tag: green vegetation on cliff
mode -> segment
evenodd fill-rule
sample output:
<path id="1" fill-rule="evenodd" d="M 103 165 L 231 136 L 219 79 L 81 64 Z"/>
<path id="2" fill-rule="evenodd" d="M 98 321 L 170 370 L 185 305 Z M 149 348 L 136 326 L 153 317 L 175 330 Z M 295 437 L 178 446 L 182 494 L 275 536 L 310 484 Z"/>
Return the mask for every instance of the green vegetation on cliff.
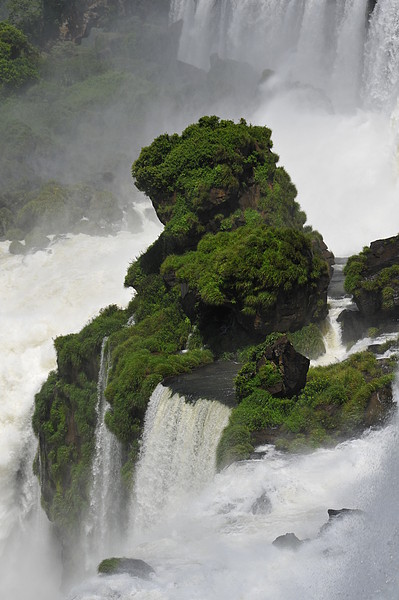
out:
<path id="1" fill-rule="evenodd" d="M 153 245 L 129 267 L 125 284 L 135 288 L 136 294 L 126 311 L 111 307 L 104 311 L 78 334 L 56 338 L 58 368 L 36 397 L 34 428 L 39 438 L 43 497 L 49 516 L 66 530 L 77 526 L 87 504 L 90 485 L 90 467 L 94 446 L 96 387 L 102 342 L 106 336 L 111 365 L 105 394 L 110 406 L 105 418 L 108 427 L 122 443 L 125 481 L 129 483 L 137 452 L 148 401 L 156 385 L 167 378 L 189 371 L 220 356 L 225 348 L 234 352 L 263 338 L 266 330 L 295 331 L 321 318 L 326 310 L 326 291 L 329 279 L 328 265 L 324 258 L 321 237 L 303 229 L 304 216 L 294 199 L 296 192 L 284 170 L 276 166 L 277 158 L 271 151 L 270 131 L 266 128 L 220 120 L 216 117 L 205 117 L 184 131 L 182 135 L 162 136 L 142 151 L 133 168 L 142 188 L 156 196 L 155 209 L 167 222 L 165 231 Z M 23 225 L 22 216 L 26 215 L 29 222 L 40 223 L 41 211 L 47 210 L 45 190 L 20 209 L 18 224 Z M 59 206 L 63 206 L 64 192 L 59 191 Z M 196 224 L 193 229 L 182 227 L 189 221 Z"/>
<path id="2" fill-rule="evenodd" d="M 27 37 L 18 29 L 12 25 L 4 21 L 0 23 L 0 94 L 13 89 L 19 88 L 28 82 L 38 79 L 39 75 L 38 70 L 39 55 L 37 51 L 28 41 Z"/>
<path id="3" fill-rule="evenodd" d="M 296 190 L 285 170 L 276 166 L 279 157 L 272 152 L 271 131 L 265 127 L 248 125 L 243 119 L 238 124 L 213 116 L 201 118 L 197 123 L 186 128 L 180 136 L 164 134 L 155 139 L 151 145 L 142 149 L 140 156 L 133 165 L 132 171 L 137 187 L 150 197 L 160 219 L 166 226 L 164 234 L 166 238 L 178 238 L 192 244 L 200 238 L 206 230 L 230 229 L 234 224 L 243 224 L 243 210 L 256 208 L 261 217 L 258 221 L 268 225 L 285 226 L 301 229 L 306 219 L 295 200 Z"/>
<path id="4" fill-rule="evenodd" d="M 173 295 L 165 294 L 161 301 L 152 303 L 152 314 L 144 316 L 139 303 L 146 304 L 144 293 L 142 299 L 138 294 L 127 311 L 111 306 L 104 310 L 79 333 L 60 337 L 55 340 L 57 355 L 57 371 L 52 374 L 36 396 L 33 428 L 39 439 L 40 471 L 43 501 L 49 516 L 65 533 L 70 534 L 77 528 L 88 504 L 91 481 L 91 467 L 95 444 L 96 406 L 98 397 L 97 384 L 102 343 L 106 336 L 112 368 L 109 374 L 106 395 L 111 407 L 106 416 L 106 423 L 123 444 L 125 459 L 125 472 L 128 479 L 136 457 L 146 408 L 150 396 L 156 385 L 166 377 L 180 374 L 212 361 L 212 354 L 206 350 L 196 349 L 182 353 L 192 328 Z M 133 307 L 137 307 L 136 324 L 128 325 Z"/>
<path id="5" fill-rule="evenodd" d="M 345 278 L 345 290 L 352 294 L 362 316 L 371 318 L 373 324 L 385 317 L 397 317 L 399 313 L 399 303 L 398 299 L 399 287 L 399 236 L 374 241 L 360 253 L 349 258 L 344 270 Z"/>
<path id="6" fill-rule="evenodd" d="M 326 274 L 327 265 L 320 257 L 312 255 L 310 240 L 301 232 L 287 228 L 278 229 L 259 224 L 255 226 L 250 223 L 228 232 L 222 231 L 215 234 L 206 234 L 199 243 L 196 250 L 180 255 L 169 256 L 161 266 L 161 273 L 165 276 L 172 274 L 179 283 L 186 282 L 190 290 L 195 292 L 203 303 L 213 306 L 229 306 L 236 305 L 243 315 L 253 317 L 259 312 L 263 315 L 271 310 L 274 318 L 276 304 L 284 295 L 295 294 L 297 289 L 303 287 L 316 288 L 322 273 Z"/>
<path id="7" fill-rule="evenodd" d="M 244 374 L 253 370 L 250 362 L 244 365 L 236 380 L 238 404 L 233 410 L 227 427 L 224 431 L 217 450 L 217 467 L 222 468 L 235 460 L 248 458 L 256 445 L 274 443 L 278 448 L 293 451 L 335 443 L 353 435 L 372 425 L 382 423 L 393 407 L 391 386 L 397 362 L 395 358 L 379 362 L 371 352 L 364 352 L 353 355 L 344 362 L 323 367 L 314 367 L 309 370 L 305 387 L 300 394 L 290 399 L 274 397 L 264 389 L 265 378 L 275 377 L 279 374 L 269 366 L 265 365 L 264 372 L 248 379 Z"/>

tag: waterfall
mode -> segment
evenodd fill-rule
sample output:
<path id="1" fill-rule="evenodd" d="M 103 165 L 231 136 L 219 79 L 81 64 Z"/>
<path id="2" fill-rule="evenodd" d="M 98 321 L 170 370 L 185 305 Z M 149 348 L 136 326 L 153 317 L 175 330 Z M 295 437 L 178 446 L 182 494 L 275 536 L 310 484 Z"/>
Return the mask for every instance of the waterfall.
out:
<path id="1" fill-rule="evenodd" d="M 110 350 L 106 336 L 102 343 L 100 365 L 97 388 L 97 403 L 96 407 L 97 423 L 95 433 L 95 451 L 92 468 L 92 483 L 89 512 L 84 529 L 84 544 L 86 556 L 86 567 L 97 564 L 106 553 L 111 554 L 121 535 L 120 523 L 123 492 L 121 481 L 121 444 L 105 425 L 105 415 L 109 406 L 105 398 L 105 394 L 110 366 Z"/>
<path id="2" fill-rule="evenodd" d="M 365 87 L 364 94 L 366 103 L 372 107 L 387 107 L 392 110 L 395 106 L 399 91 L 399 0 L 378 0 L 370 25 L 370 32 L 366 47 L 365 68 Z"/>
<path id="3" fill-rule="evenodd" d="M 141 451 L 135 479 L 135 496 L 132 509 L 133 528 L 142 530 L 157 523 L 165 515 L 176 514 L 189 496 L 198 492 L 211 481 L 216 471 L 215 463 L 216 449 L 222 431 L 227 424 L 230 408 L 218 402 L 199 398 L 194 404 L 188 403 L 184 397 L 172 393 L 170 389 L 159 384 L 152 394 L 147 410 Z"/>
<path id="4" fill-rule="evenodd" d="M 261 72 L 264 68 L 272 69 L 288 81 L 306 84 L 322 90 L 331 98 L 337 107 L 342 108 L 357 106 L 361 94 L 367 105 L 393 107 L 399 84 L 399 0 L 379 0 L 372 15 L 369 29 L 367 25 L 369 0 L 295 0 L 222 0 L 218 3 L 213 0 L 175 0 L 171 3 L 170 20 L 184 19 L 184 23 L 180 46 L 181 59 L 206 69 L 209 69 L 209 57 L 214 51 L 224 58 L 231 58 L 249 63 Z"/>

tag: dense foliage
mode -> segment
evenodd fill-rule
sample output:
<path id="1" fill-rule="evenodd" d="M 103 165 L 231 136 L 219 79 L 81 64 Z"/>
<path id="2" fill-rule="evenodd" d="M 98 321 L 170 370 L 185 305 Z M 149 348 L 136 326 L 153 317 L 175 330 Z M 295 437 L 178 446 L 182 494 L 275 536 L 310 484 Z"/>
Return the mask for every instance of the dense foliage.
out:
<path id="1" fill-rule="evenodd" d="M 213 116 L 201 118 L 198 122 L 186 128 L 180 136 L 164 134 L 155 139 L 151 145 L 142 149 L 140 156 L 133 165 L 132 171 L 137 187 L 150 197 L 161 221 L 166 224 L 165 235 L 173 237 L 185 237 L 194 235 L 197 240 L 203 233 L 212 218 L 212 229 L 231 229 L 234 225 L 242 224 L 242 209 L 255 207 L 261 215 L 261 221 L 268 225 L 287 226 L 301 229 L 306 218 L 295 200 L 296 190 L 285 170 L 276 166 L 279 157 L 272 151 L 271 131 L 265 127 L 248 125 L 243 119 L 238 124 Z M 235 213 L 231 209 L 232 203 L 241 197 L 240 210 Z M 248 192 L 248 198 L 243 198 Z"/>
<path id="2" fill-rule="evenodd" d="M 228 426 L 224 431 L 218 447 L 217 458 L 219 469 L 235 460 L 248 458 L 257 443 L 275 443 L 278 448 L 295 450 L 335 443 L 370 425 L 380 422 L 385 418 L 392 403 L 391 385 L 396 367 L 396 358 L 379 362 L 371 352 L 363 352 L 352 356 L 342 363 L 321 367 L 314 367 L 309 370 L 306 386 L 300 395 L 291 399 L 276 398 L 262 388 L 264 382 L 261 377 L 276 376 L 276 373 L 266 372 L 249 379 L 244 375 L 251 368 L 250 364 L 245 365 L 236 381 L 238 396 L 242 398 L 237 407 L 233 409 Z"/>
<path id="3" fill-rule="evenodd" d="M 384 315 L 396 315 L 398 310 L 397 301 L 399 285 L 399 266 L 396 254 L 397 252 L 398 236 L 375 242 L 369 247 L 365 247 L 360 253 L 349 258 L 344 270 L 345 278 L 345 290 L 353 295 L 355 301 L 363 314 L 370 316 L 377 312 L 381 313 L 380 317 Z M 375 255 L 372 249 L 374 244 L 378 245 L 377 255 L 385 252 L 386 258 L 381 258 Z"/>
<path id="4" fill-rule="evenodd" d="M 12 89 L 19 88 L 26 83 L 37 79 L 39 75 L 38 70 L 38 51 L 29 43 L 27 38 L 22 32 L 12 25 L 4 21 L 0 23 L 0 93 Z"/>
<path id="5" fill-rule="evenodd" d="M 322 272 L 326 270 L 326 264 L 321 258 L 312 254 L 310 240 L 301 232 L 287 228 L 274 228 L 259 224 L 254 226 L 251 222 L 232 231 L 222 231 L 215 235 L 207 234 L 200 241 L 196 250 L 179 256 L 168 256 L 161 268 L 161 273 L 165 275 L 173 273 L 178 282 L 185 282 L 205 304 L 216 306 L 236 305 L 242 314 L 253 317 L 259 312 L 264 314 L 275 310 L 279 297 L 288 294 L 295 294 L 298 287 L 316 286 Z"/>
<path id="6" fill-rule="evenodd" d="M 0 80 L 2 71 L 10 78 L 18 65 L 28 60 L 34 71 L 29 87 L 17 88 L 7 84 L 7 96 L 3 96 L 0 106 L 0 136 L 1 144 L 0 177 L 2 184 L 0 195 L 0 239 L 22 240 L 31 229 L 17 225 L 19 211 L 28 203 L 45 192 L 48 209 L 40 227 L 45 235 L 85 226 L 88 233 L 98 233 L 99 211 L 78 216 L 82 204 L 86 210 L 87 193 L 83 192 L 81 201 L 78 193 L 70 195 L 70 190 L 89 187 L 111 199 L 112 203 L 101 201 L 106 231 L 111 232 L 111 224 L 120 224 L 120 212 L 132 198 L 121 192 L 122 184 L 129 172 L 132 152 L 136 152 L 148 137 L 148 128 L 143 124 L 154 121 L 155 107 L 162 94 L 166 102 L 180 92 L 170 88 L 161 93 L 165 83 L 163 79 L 163 64 L 174 59 L 173 35 L 165 27 L 133 17 L 115 25 L 119 31 L 109 29 L 95 33 L 85 44 L 79 45 L 69 41 L 59 41 L 42 50 L 39 64 L 37 51 L 23 50 L 20 57 L 10 60 L 1 54 L 10 54 L 10 44 L 3 44 L 0 38 Z M 60 189 L 67 202 L 70 215 L 69 223 L 65 224 L 65 210 L 61 208 L 61 223 L 46 218 L 49 213 L 56 214 L 60 199 Z M 3 23 L 4 32 L 17 32 L 10 23 Z M 16 42 L 25 44 L 26 36 L 19 31 Z M 28 16 L 22 2 L 17 3 L 22 15 Z M 89 219 L 90 223 L 80 222 L 81 216 Z M 33 10 L 34 1 L 28 6 Z M 33 48 L 27 41 L 26 48 Z"/>

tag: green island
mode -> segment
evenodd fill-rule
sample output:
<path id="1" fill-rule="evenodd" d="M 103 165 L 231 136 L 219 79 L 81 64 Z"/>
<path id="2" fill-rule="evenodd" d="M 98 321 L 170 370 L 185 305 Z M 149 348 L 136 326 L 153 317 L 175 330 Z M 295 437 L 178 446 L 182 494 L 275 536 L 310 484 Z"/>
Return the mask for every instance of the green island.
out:
<path id="1" fill-rule="evenodd" d="M 378 361 L 370 351 L 354 355 L 343 363 L 309 369 L 309 357 L 315 358 L 325 351 L 319 325 L 327 315 L 327 288 L 330 280 L 332 258 L 319 233 L 305 225 L 305 217 L 296 200 L 296 189 L 272 149 L 271 131 L 267 128 L 205 116 L 178 135 L 163 134 L 142 150 L 131 171 L 138 187 L 148 195 L 165 226 L 161 235 L 128 269 L 125 284 L 137 291 L 126 310 L 109 305 L 79 333 L 56 338 L 57 370 L 51 374 L 36 397 L 33 426 L 40 443 L 35 467 L 41 482 L 43 506 L 65 540 L 76 534 L 88 504 L 96 418 L 97 384 L 101 351 L 105 337 L 111 363 L 105 395 L 110 405 L 105 424 L 121 442 L 123 450 L 123 478 L 127 489 L 131 485 L 147 404 L 156 384 L 222 358 L 238 361 L 243 365 L 236 379 L 236 403 L 216 453 L 219 468 L 249 456 L 257 444 L 273 443 L 283 450 L 296 451 L 332 444 L 359 433 L 365 428 L 382 423 L 392 409 L 391 385 L 396 358 Z"/>

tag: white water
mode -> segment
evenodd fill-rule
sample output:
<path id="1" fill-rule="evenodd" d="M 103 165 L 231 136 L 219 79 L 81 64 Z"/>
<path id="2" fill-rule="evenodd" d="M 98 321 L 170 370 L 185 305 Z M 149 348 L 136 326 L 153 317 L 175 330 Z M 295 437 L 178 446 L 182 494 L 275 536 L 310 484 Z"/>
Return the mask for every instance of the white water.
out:
<path id="1" fill-rule="evenodd" d="M 159 384 L 152 394 L 146 414 L 142 448 L 136 474 L 135 487 L 135 496 L 132 508 L 132 527 L 134 532 L 146 530 L 162 519 L 178 514 L 193 495 L 200 492 L 205 485 L 211 481 L 216 472 L 215 455 L 218 442 L 222 431 L 227 424 L 230 411 L 228 407 L 218 402 L 200 399 L 193 404 L 186 401 L 184 397 L 172 393 L 170 389 Z"/>
<path id="2" fill-rule="evenodd" d="M 236 118 L 243 116 L 253 123 L 266 125 L 272 128 L 275 148 L 298 189 L 298 200 L 308 215 L 308 222 L 322 233 L 326 242 L 337 256 L 347 256 L 358 251 L 371 240 L 396 234 L 399 220 L 398 119 L 390 115 L 397 105 L 399 70 L 398 0 L 380 0 L 367 29 L 367 0 L 222 0 L 218 2 L 211 0 L 175 0 L 170 19 L 183 18 L 184 24 L 180 47 L 181 59 L 208 69 L 210 53 L 218 52 L 220 56 L 249 62 L 260 74 L 264 68 L 276 71 L 259 89 L 258 108 L 254 111 L 241 105 L 228 116 Z"/>
<path id="3" fill-rule="evenodd" d="M 319 600 L 397 598 L 396 567 L 399 546 L 396 526 L 397 500 L 399 496 L 398 449 L 398 424 L 396 420 L 392 425 L 383 430 L 368 433 L 358 440 L 349 441 L 332 450 L 319 450 L 308 455 L 288 456 L 267 447 L 263 459 L 233 465 L 218 475 L 199 492 L 196 488 L 177 509 L 165 511 L 162 502 L 158 504 L 150 522 L 146 521 L 146 536 L 133 537 L 129 548 L 131 556 L 139 557 L 149 562 L 157 572 L 149 582 L 122 576 L 92 580 L 73 592 L 70 597 L 82 600 L 119 597 L 146 600 L 184 600 L 191 598 L 214 600 L 296 600 L 300 598 Z M 155 464 L 156 476 L 140 480 L 140 494 L 146 495 L 149 505 L 160 481 L 168 481 L 170 457 L 159 452 Z M 353 517 L 336 524 L 318 538 L 319 529 L 327 520 L 327 509 L 345 507 L 366 510 L 366 517 Z M 273 539 L 287 532 L 295 532 L 300 539 L 311 539 L 298 552 L 279 550 L 272 546 Z M 161 443 L 152 427 L 154 404 L 146 429 L 145 445 Z M 255 502 L 266 495 L 271 503 L 262 514 L 254 510 Z M 164 497 L 166 504 L 170 497 L 167 490 Z M 389 489 L 383 483 L 388 477 Z"/>
<path id="4" fill-rule="evenodd" d="M 397 421 L 388 428 L 330 450 L 321 450 L 305 456 L 289 457 L 270 451 L 262 461 L 235 465 L 190 492 L 191 479 L 186 479 L 181 500 L 167 512 L 143 481 L 137 494 L 154 506 L 154 522 L 137 539 L 133 533 L 128 546 L 131 555 L 148 560 L 157 571 L 153 580 L 147 582 L 119 577 L 89 581 L 85 591 L 71 594 L 71 598 L 195 599 L 222 600 L 360 599 L 397 599 L 397 509 L 399 490 Z M 399 130 L 397 112 L 390 116 L 398 102 L 398 0 L 379 0 L 367 37 L 365 26 L 366 0 L 293 0 L 220 0 L 215 19 L 210 11 L 215 1 L 193 0 L 174 0 L 170 19 L 185 18 L 180 58 L 207 67 L 210 52 L 250 62 L 256 69 L 273 68 L 277 73 L 259 89 L 259 109 L 251 115 L 240 105 L 235 114 L 272 127 L 275 148 L 299 190 L 298 200 L 308 213 L 309 222 L 320 230 L 335 253 L 342 256 L 354 252 L 373 239 L 397 233 L 399 215 L 397 166 Z M 146 222 L 145 239 L 124 233 L 115 238 L 73 237 L 55 245 L 51 255 L 43 252 L 25 258 L 8 256 L 5 244 L 0 244 L 1 327 L 0 484 L 0 575 L 1 597 L 10 600 L 33 598 L 56 600 L 59 574 L 45 518 L 37 506 L 37 486 L 29 468 L 34 451 L 30 423 L 33 395 L 55 364 L 52 337 L 77 330 L 101 307 L 109 303 L 126 303 L 130 294 L 121 285 L 128 262 L 160 232 L 158 227 Z M 331 530 L 326 537 L 303 547 L 299 553 L 279 552 L 269 544 L 275 536 L 293 530 L 300 536 L 314 537 L 326 517 L 326 508 L 345 506 L 365 508 L 370 516 L 369 529 L 343 524 Z M 271 501 L 271 513 L 253 515 L 253 503 L 266 492 Z M 158 466 L 162 479 L 165 467 L 160 455 Z M 329 349 L 339 349 L 339 340 L 336 336 Z"/>
<path id="5" fill-rule="evenodd" d="M 32 597 L 55 598 L 52 573 L 57 574 L 54 565 L 50 568 L 45 559 L 46 552 L 50 562 L 57 557 L 45 541 L 48 535 L 43 514 L 35 515 L 38 505 L 38 485 L 31 468 L 37 442 L 33 436 L 30 423 L 34 396 L 47 376 L 48 372 L 56 367 L 53 340 L 56 336 L 78 330 L 103 307 L 111 303 L 126 304 L 132 293 L 123 288 L 123 279 L 129 262 L 155 238 L 161 229 L 150 221 L 146 226 L 146 235 L 138 237 L 124 231 L 115 237 L 94 238 L 82 235 L 66 238 L 53 245 L 49 252 L 39 252 L 25 257 L 9 255 L 7 243 L 0 243 L 0 286 L 2 297 L 0 312 L 0 344 L 2 351 L 0 366 L 0 565 L 1 597 L 7 600 L 25 600 L 28 588 Z"/>
<path id="6" fill-rule="evenodd" d="M 120 544 L 121 532 L 123 490 L 121 478 L 122 454 L 121 444 L 105 425 L 105 415 L 109 407 L 104 395 L 110 368 L 110 351 L 107 338 L 104 338 L 101 351 L 101 359 L 98 382 L 97 424 L 95 434 L 95 453 L 92 468 L 92 483 L 89 512 L 83 531 L 82 547 L 85 551 L 85 566 L 86 570 L 95 568 L 104 556 L 113 555 Z"/>

